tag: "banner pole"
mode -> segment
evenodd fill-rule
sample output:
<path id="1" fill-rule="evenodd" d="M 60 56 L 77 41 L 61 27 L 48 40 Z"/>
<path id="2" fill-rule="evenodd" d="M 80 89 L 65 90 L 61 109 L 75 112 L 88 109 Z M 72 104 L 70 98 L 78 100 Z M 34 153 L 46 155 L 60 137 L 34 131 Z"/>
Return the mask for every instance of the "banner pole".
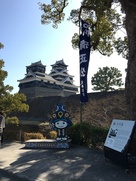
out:
<path id="1" fill-rule="evenodd" d="M 83 140 L 83 136 L 82 123 L 82 103 L 80 103 L 80 145 L 82 145 Z"/>
<path id="2" fill-rule="evenodd" d="M 80 101 L 80 145 L 82 145 L 82 103 Z M 80 28 L 81 20 L 80 17 L 81 19 L 80 15 L 81 17 L 82 6 L 80 7 L 79 16 L 79 37 L 80 35 Z M 79 72 L 80 74 L 80 69 Z M 80 66 L 80 65 L 79 64 L 79 66 Z"/>

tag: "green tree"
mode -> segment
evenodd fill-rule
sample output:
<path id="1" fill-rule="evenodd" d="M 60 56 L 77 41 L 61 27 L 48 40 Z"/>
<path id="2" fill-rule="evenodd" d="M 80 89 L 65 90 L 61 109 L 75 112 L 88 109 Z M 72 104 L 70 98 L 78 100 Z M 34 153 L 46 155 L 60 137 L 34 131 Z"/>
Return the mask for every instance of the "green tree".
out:
<path id="1" fill-rule="evenodd" d="M 106 92 L 110 90 L 115 90 L 115 87 L 121 87 L 123 84 L 122 79 L 122 75 L 120 71 L 116 68 L 114 67 L 110 67 L 110 68 L 106 66 L 107 67 L 99 68 L 99 71 L 95 74 L 94 74 L 93 78 L 92 76 L 91 82 L 94 87 L 93 86 L 93 90 L 106 91 Z"/>
<path id="2" fill-rule="evenodd" d="M 117 38 L 116 35 L 121 28 L 124 29 L 124 16 L 118 13 L 119 8 L 112 6 L 110 9 L 109 7 L 112 3 L 108 0 L 106 3 L 106 0 L 91 0 L 91 2 L 89 0 L 85 0 L 80 4 L 88 8 L 82 8 L 82 12 L 81 14 L 80 9 L 72 10 L 70 14 L 69 20 L 70 20 L 79 27 L 79 13 L 83 16 L 80 16 L 90 24 L 91 40 L 91 52 L 96 51 L 97 51 L 103 55 L 105 55 L 110 56 L 115 48 L 120 55 L 121 53 L 123 57 L 127 58 L 128 56 L 127 37 Z M 53 26 L 53 27 L 57 28 L 59 23 L 63 20 L 64 20 L 64 14 L 63 10 L 68 4 L 68 0 L 52 0 L 50 5 L 42 4 L 40 4 L 41 9 L 44 13 L 41 20 L 42 24 L 48 24 L 52 22 Z M 72 40 L 72 44 L 73 48 L 78 48 L 79 42 L 79 34 L 77 33 L 76 32 L 73 36 Z"/>
<path id="3" fill-rule="evenodd" d="M 4 62 L 1 58 L 0 60 L 0 109 L 5 115 L 8 114 L 18 111 L 23 112 L 23 111 L 27 112 L 29 110 L 29 106 L 25 103 L 26 101 L 26 96 L 24 94 L 20 94 L 16 93 L 17 94 L 11 94 L 11 93 L 13 89 L 13 87 L 9 85 L 4 85 L 4 81 L 8 75 L 8 72 L 2 69 L 4 66 Z M 4 47 L 0 42 L 0 48 L 3 48 Z"/>
<path id="4" fill-rule="evenodd" d="M 4 46 L 0 41 L 0 49 L 3 48 L 4 48 Z"/>
<path id="5" fill-rule="evenodd" d="M 132 119 L 136 120 L 136 78 L 135 80 L 136 74 L 136 34 L 136 10 L 135 12 L 136 6 L 136 1 L 134 0 L 82 0 L 81 5 L 87 7 L 82 10 L 82 18 L 90 23 L 91 31 L 91 36 L 92 46 L 91 51 L 98 51 L 104 55 L 108 55 L 110 56 L 113 52 L 113 47 L 116 48 L 118 53 L 122 53 L 128 59 L 128 63 L 126 80 L 125 87 L 126 91 L 127 111 L 126 119 Z M 68 0 L 52 0 L 50 5 L 43 4 L 39 4 L 43 12 L 42 19 L 42 24 L 47 24 L 52 22 L 55 27 L 64 20 L 64 9 L 68 4 Z M 71 13 L 70 18 L 75 24 L 79 25 L 79 17 L 80 9 L 72 10 Z M 121 38 L 122 37 L 116 38 L 115 33 L 123 27 L 127 31 L 127 37 Z M 119 8 L 114 8 L 114 5 L 120 6 L 121 14 L 117 9 Z M 91 12 L 93 15 L 90 19 L 90 14 Z M 76 34 L 75 37 L 79 37 Z M 77 38 L 75 40 L 77 43 Z M 74 40 L 73 41 L 74 44 Z"/>

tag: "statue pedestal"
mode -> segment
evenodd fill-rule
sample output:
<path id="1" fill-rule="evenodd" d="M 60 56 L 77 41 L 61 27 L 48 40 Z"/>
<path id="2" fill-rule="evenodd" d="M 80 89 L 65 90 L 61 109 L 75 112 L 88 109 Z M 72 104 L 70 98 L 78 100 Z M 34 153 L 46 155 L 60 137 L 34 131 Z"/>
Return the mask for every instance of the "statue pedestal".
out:
<path id="1" fill-rule="evenodd" d="M 71 140 L 64 140 L 66 141 L 62 140 L 58 141 L 54 139 L 29 139 L 31 140 L 27 140 L 25 143 L 25 148 L 36 148 L 40 149 L 47 148 L 54 148 L 65 149 L 70 148 L 71 144 Z"/>

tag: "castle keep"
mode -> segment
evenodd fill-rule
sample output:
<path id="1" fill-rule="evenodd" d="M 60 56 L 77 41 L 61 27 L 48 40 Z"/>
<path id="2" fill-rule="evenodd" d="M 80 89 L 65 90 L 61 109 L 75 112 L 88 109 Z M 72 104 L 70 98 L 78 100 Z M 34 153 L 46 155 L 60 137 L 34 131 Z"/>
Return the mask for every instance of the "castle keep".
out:
<path id="1" fill-rule="evenodd" d="M 56 61 L 56 63 L 52 65 L 52 69 L 50 73 L 48 74 L 46 74 L 46 66 L 41 63 L 43 62 L 39 61 L 31 64 L 32 65 L 26 66 L 26 74 L 24 78 L 20 80 L 18 80 L 19 84 L 19 93 L 21 93 L 25 94 L 27 98 L 43 97 L 54 96 L 63 96 L 63 97 L 72 95 L 77 93 L 78 91 L 78 86 L 75 86 L 73 83 L 73 76 L 70 75 L 69 76 L 67 68 L 69 66 L 65 64 L 63 60 L 58 60 L 60 61 Z"/>

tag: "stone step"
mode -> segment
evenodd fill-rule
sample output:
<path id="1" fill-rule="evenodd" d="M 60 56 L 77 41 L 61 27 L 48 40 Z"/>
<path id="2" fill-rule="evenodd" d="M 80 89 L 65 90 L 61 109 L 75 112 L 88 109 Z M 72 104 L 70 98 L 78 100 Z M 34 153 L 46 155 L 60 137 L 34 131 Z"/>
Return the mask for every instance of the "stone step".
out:
<path id="1" fill-rule="evenodd" d="M 71 144 L 71 140 L 67 140 L 63 141 L 65 140 L 58 141 L 54 139 L 29 139 L 31 140 L 27 140 L 25 143 L 25 148 L 40 148 L 38 149 L 42 148 L 40 149 L 47 148 L 65 148 L 63 149 L 69 148 Z"/>

